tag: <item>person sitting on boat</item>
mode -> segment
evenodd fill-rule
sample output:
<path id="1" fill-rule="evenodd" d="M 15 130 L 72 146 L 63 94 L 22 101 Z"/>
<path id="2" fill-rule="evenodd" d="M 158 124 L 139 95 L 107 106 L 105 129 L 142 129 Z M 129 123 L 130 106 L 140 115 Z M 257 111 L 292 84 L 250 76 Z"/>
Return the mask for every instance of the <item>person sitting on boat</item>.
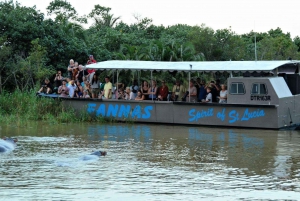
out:
<path id="1" fill-rule="evenodd" d="M 137 80 L 135 80 L 134 79 L 133 84 L 130 88 L 131 92 L 130 93 L 130 100 L 135 100 L 135 99 L 137 95 L 137 93 L 139 89 Z"/>
<path id="2" fill-rule="evenodd" d="M 81 98 L 83 97 L 83 86 L 82 88 L 81 84 L 79 80 L 76 80 L 77 91 L 75 91 L 76 93 L 76 97 Z"/>
<path id="3" fill-rule="evenodd" d="M 164 80 L 162 80 L 162 87 L 161 85 L 158 89 L 158 100 L 161 101 L 167 101 L 168 93 L 169 95 L 169 90 Z"/>
<path id="4" fill-rule="evenodd" d="M 221 87 L 221 89 L 219 99 L 219 103 L 227 103 L 227 89 L 226 85 L 222 84 Z"/>
<path id="5" fill-rule="evenodd" d="M 135 99 L 136 100 L 145 100 L 145 96 L 143 95 L 141 90 L 138 90 L 137 95 Z"/>
<path id="6" fill-rule="evenodd" d="M 66 85 L 67 81 L 64 79 L 62 80 L 62 84 L 58 89 L 58 94 L 60 94 L 60 97 L 68 97 L 69 93 L 69 89 Z"/>
<path id="7" fill-rule="evenodd" d="M 211 89 L 212 91 L 211 87 L 207 87 L 206 89 L 207 91 L 207 95 L 205 100 L 202 101 L 205 103 L 212 103 L 212 96 Z"/>
<path id="8" fill-rule="evenodd" d="M 107 99 L 112 99 L 112 82 L 111 84 L 110 79 L 107 75 L 105 78 L 105 83 L 106 81 L 104 88 L 104 89 L 102 93 L 102 98 Z"/>
<path id="9" fill-rule="evenodd" d="M 195 102 L 193 103 L 197 102 L 197 89 L 194 85 L 194 82 L 192 81 L 190 81 L 190 85 L 189 90 L 190 90 L 188 95 L 187 97 L 187 101 L 190 102 Z"/>
<path id="10" fill-rule="evenodd" d="M 51 84 L 49 79 L 47 77 L 42 84 L 42 85 L 39 91 L 37 92 L 40 93 L 44 93 L 48 94 L 52 93 L 52 88 L 53 90 L 52 84 Z"/>
<path id="11" fill-rule="evenodd" d="M 115 95 L 115 99 L 123 99 L 122 96 L 124 96 L 124 86 L 126 86 L 122 83 L 115 83 L 114 85 L 116 86 Z"/>
<path id="12" fill-rule="evenodd" d="M 151 81 L 151 86 L 148 91 L 149 96 L 149 100 L 156 100 L 157 96 L 157 90 L 156 81 L 154 80 Z"/>
<path id="13" fill-rule="evenodd" d="M 183 85 L 181 85 L 179 80 L 176 80 L 176 82 L 174 86 L 173 87 L 172 92 L 172 96 L 171 96 L 173 101 L 177 101 L 182 100 L 183 97 L 185 93 L 185 89 Z"/>

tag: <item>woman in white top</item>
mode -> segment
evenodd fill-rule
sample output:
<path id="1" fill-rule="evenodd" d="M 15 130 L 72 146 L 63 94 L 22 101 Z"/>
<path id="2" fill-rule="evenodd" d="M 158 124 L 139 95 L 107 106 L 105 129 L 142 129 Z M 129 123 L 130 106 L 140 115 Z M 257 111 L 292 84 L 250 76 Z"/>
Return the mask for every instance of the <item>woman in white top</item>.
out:
<path id="1" fill-rule="evenodd" d="M 222 84 L 224 85 L 221 85 L 220 97 L 219 98 L 219 103 L 227 103 L 227 89 L 226 85 Z"/>

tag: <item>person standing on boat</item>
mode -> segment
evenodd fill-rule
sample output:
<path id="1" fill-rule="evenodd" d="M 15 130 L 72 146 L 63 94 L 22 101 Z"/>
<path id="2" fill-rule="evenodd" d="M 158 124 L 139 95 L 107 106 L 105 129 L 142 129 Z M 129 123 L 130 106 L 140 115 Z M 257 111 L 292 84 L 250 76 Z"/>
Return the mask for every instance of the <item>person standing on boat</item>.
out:
<path id="1" fill-rule="evenodd" d="M 181 100 L 185 93 L 185 89 L 184 89 L 183 85 L 181 85 L 179 80 L 176 80 L 176 82 L 174 86 L 173 85 L 172 94 L 172 100 L 175 101 Z"/>
<path id="2" fill-rule="evenodd" d="M 80 81 L 81 82 L 83 82 L 83 77 L 86 77 L 88 74 L 87 70 L 82 68 L 84 67 L 80 64 L 78 67 L 79 70 L 77 76 L 76 74 L 76 79 Z"/>
<path id="3" fill-rule="evenodd" d="M 62 85 L 62 80 L 64 79 L 60 70 L 58 70 L 55 76 L 54 81 L 54 90 L 53 88 L 54 92 L 57 92 L 58 88 Z"/>
<path id="4" fill-rule="evenodd" d="M 156 100 L 157 96 L 156 97 L 157 93 L 157 90 L 156 81 L 154 80 L 151 81 L 151 86 L 148 91 L 149 96 L 149 100 Z"/>
<path id="5" fill-rule="evenodd" d="M 95 74 L 93 74 L 93 77 L 90 83 L 91 83 L 92 93 L 92 98 L 97 98 L 100 91 L 100 82 L 98 78 L 98 76 L 95 72 Z"/>
<path id="6" fill-rule="evenodd" d="M 145 80 L 143 83 L 143 84 L 140 89 L 141 89 L 142 92 L 145 98 L 145 100 L 148 100 L 149 98 L 148 89 L 149 91 L 149 85 L 147 81 Z"/>
<path id="7" fill-rule="evenodd" d="M 77 90 L 77 85 L 76 85 L 74 80 L 71 80 L 69 86 L 68 85 L 69 91 L 69 95 L 72 99 L 75 95 L 75 91 Z"/>
<path id="8" fill-rule="evenodd" d="M 92 78 L 94 73 L 96 72 L 95 69 L 88 68 L 87 70 L 88 74 L 87 79 L 88 77 L 88 81 L 90 81 Z M 98 62 L 94 59 L 93 55 L 89 55 L 89 58 L 87 62 L 87 65 L 95 63 L 96 63 Z"/>
<path id="9" fill-rule="evenodd" d="M 219 103 L 227 103 L 227 89 L 226 85 L 222 84 L 221 87 L 220 95 L 219 99 Z"/>
<path id="10" fill-rule="evenodd" d="M 168 93 L 169 95 L 169 90 L 164 80 L 162 82 L 162 86 L 158 88 L 158 100 L 161 101 L 167 101 Z"/>
<path id="11" fill-rule="evenodd" d="M 198 90 L 198 102 L 203 102 L 201 101 L 206 99 L 207 91 L 205 87 L 205 81 L 202 80 L 200 83 L 200 86 Z"/>
<path id="12" fill-rule="evenodd" d="M 75 68 L 75 63 L 73 59 L 70 59 L 69 64 L 69 66 L 67 68 L 68 74 L 68 78 L 72 79 L 72 76 L 73 68 Z"/>
<path id="13" fill-rule="evenodd" d="M 194 85 L 193 81 L 190 81 L 190 91 L 187 97 L 187 101 L 190 102 L 197 102 L 197 89 Z"/>
<path id="14" fill-rule="evenodd" d="M 107 77 L 105 77 L 105 83 L 106 81 L 103 92 L 102 93 L 102 97 L 105 99 L 112 99 L 112 82 L 111 84 L 110 79 L 107 75 Z"/>
<path id="15" fill-rule="evenodd" d="M 219 96 L 219 92 L 217 87 L 219 87 L 214 83 L 216 82 L 212 81 L 211 82 L 209 86 L 211 89 L 212 98 L 212 102 L 217 102 L 217 96 Z"/>

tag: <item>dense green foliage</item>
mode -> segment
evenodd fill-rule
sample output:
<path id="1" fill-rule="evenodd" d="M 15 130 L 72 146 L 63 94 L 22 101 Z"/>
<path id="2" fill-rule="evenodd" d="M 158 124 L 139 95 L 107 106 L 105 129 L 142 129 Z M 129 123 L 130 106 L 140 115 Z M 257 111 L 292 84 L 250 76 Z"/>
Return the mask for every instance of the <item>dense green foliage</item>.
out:
<path id="1" fill-rule="evenodd" d="M 121 18 L 111 13 L 111 9 L 96 4 L 93 10 L 86 16 L 79 16 L 75 8 L 69 3 L 63 0 L 53 0 L 47 8 L 47 13 L 51 18 L 45 18 L 44 14 L 32 7 L 25 7 L 11 0 L 0 2 L 0 94 L 4 89 L 10 91 L 17 89 L 22 91 L 31 89 L 44 78 L 52 76 L 57 69 L 61 69 L 65 72 L 70 59 L 74 59 L 84 65 L 89 54 L 93 54 L 97 61 L 102 61 L 114 59 L 125 60 L 176 61 L 197 61 L 254 60 L 255 35 L 256 35 L 258 60 L 284 60 L 288 58 L 300 59 L 300 40 L 298 36 L 292 39 L 289 33 L 283 33 L 280 28 L 270 30 L 266 33 L 257 33 L 251 32 L 240 36 L 229 28 L 227 29 L 214 30 L 204 25 L 198 26 L 192 26 L 180 24 L 166 27 L 153 25 L 151 19 L 135 16 L 136 22 L 132 24 L 123 23 Z M 166 79 L 175 79 L 175 74 L 165 74 Z M 84 28 L 87 22 L 93 22 L 89 28 Z M 128 73 L 124 73 L 123 78 L 128 77 Z M 176 75 L 177 77 L 187 75 Z"/>

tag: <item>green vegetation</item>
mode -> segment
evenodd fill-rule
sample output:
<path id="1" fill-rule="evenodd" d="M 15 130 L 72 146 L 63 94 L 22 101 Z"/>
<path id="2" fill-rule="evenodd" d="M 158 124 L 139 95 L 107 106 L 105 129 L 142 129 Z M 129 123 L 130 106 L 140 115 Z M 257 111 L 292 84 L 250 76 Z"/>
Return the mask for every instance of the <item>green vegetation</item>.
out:
<path id="1" fill-rule="evenodd" d="M 17 90 L 12 93 L 3 92 L 0 97 L 0 122 L 3 123 L 16 126 L 25 126 L 31 121 L 39 121 L 46 122 L 52 124 L 64 123 L 85 122 L 98 122 L 102 123 L 107 122 L 112 122 L 116 120 L 100 117 L 94 117 L 86 113 L 76 114 L 74 110 L 63 107 L 61 101 L 57 99 L 44 98 L 40 98 L 36 96 L 35 91 L 23 92 Z"/>

